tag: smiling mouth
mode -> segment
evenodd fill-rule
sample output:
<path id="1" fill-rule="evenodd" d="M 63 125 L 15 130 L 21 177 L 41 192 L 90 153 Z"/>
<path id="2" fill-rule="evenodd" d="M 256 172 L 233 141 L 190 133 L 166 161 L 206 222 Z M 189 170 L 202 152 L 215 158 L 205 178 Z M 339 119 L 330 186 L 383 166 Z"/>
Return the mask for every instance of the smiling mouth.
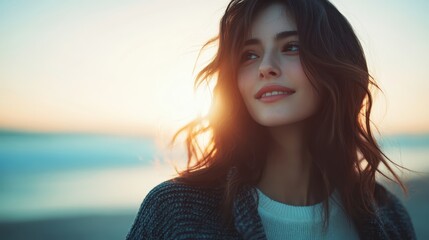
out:
<path id="1" fill-rule="evenodd" d="M 274 91 L 272 92 L 267 92 L 262 95 L 261 98 L 273 96 L 282 95 L 290 95 L 290 93 L 281 91 Z"/>
<path id="2" fill-rule="evenodd" d="M 291 95 L 295 93 L 295 90 L 285 87 L 277 85 L 272 85 L 270 86 L 266 86 L 262 88 L 255 94 L 255 98 L 258 99 L 273 97 L 279 96 L 277 97 Z"/>

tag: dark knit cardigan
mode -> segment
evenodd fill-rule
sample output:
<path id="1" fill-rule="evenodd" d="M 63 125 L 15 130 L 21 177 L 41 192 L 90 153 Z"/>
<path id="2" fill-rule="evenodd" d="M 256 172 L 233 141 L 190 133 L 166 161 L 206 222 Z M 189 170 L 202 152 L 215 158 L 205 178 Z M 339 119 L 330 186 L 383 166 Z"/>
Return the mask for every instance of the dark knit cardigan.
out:
<path id="1" fill-rule="evenodd" d="M 266 239 L 262 223 L 258 211 L 255 189 L 250 187 L 244 188 L 235 200 L 233 209 L 234 227 L 228 228 L 222 225 L 221 216 L 218 210 L 219 204 L 222 200 L 222 194 L 220 189 L 208 189 L 189 186 L 170 179 L 154 188 L 146 197 L 141 206 L 134 223 L 127 237 L 128 240 L 147 239 L 231 239 Z M 361 239 L 383 239 L 400 240 L 417 239 L 408 213 L 398 199 L 378 184 L 375 193 L 376 200 L 382 198 L 386 200 L 375 208 L 375 217 L 364 219 L 359 219 L 359 224 L 355 224 Z"/>

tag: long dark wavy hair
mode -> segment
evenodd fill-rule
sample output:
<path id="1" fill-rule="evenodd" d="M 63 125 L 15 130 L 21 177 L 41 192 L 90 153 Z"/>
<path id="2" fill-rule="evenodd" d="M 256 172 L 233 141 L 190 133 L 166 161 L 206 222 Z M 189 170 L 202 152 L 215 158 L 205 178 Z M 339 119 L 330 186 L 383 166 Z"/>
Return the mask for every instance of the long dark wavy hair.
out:
<path id="1" fill-rule="evenodd" d="M 216 43 L 219 47 L 213 60 L 200 71 L 194 84 L 198 86 L 207 81 L 216 81 L 214 89 L 211 109 L 208 115 L 194 120 L 178 131 L 173 140 L 179 135 L 185 134 L 188 153 L 188 162 L 187 169 L 179 173 L 179 180 L 190 184 L 207 187 L 214 186 L 223 188 L 224 200 L 221 204 L 225 219 L 231 220 L 230 214 L 233 200 L 243 186 L 255 186 L 260 180 L 266 157 L 268 138 L 265 128 L 255 122 L 249 114 L 238 90 L 237 79 L 241 51 L 255 16 L 269 5 L 275 3 L 281 3 L 295 19 L 300 45 L 300 59 L 305 73 L 320 96 L 321 102 L 319 111 L 312 119 L 309 147 L 313 162 L 322 181 L 323 199 L 328 199 L 330 193 L 334 188 L 339 192 L 345 212 L 353 219 L 374 214 L 372 206 L 374 202 L 375 176 L 377 172 L 396 182 L 405 190 L 404 186 L 389 164 L 393 162 L 382 152 L 373 135 L 370 117 L 373 102 L 371 90 L 379 88 L 369 73 L 364 53 L 359 41 L 347 19 L 328 0 L 231 0 L 221 20 L 219 35 L 204 46 Z M 208 144 L 200 145 L 198 139 L 202 136 L 209 136 Z M 324 200 L 324 217 L 329 211 L 328 200 Z M 386 167 L 387 173 L 380 172 L 380 163 Z"/>

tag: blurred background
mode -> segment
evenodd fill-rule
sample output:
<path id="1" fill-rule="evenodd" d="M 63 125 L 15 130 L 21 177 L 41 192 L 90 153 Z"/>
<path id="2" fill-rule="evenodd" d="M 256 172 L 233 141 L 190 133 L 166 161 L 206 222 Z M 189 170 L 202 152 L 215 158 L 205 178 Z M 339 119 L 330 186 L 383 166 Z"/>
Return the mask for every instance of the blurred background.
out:
<path id="1" fill-rule="evenodd" d="M 149 190 L 159 183 L 175 176 L 171 161 L 179 159 L 179 164 L 186 158 L 183 145 L 178 144 L 171 149 L 167 146 L 174 131 L 191 119 L 207 111 L 210 100 L 209 90 L 193 91 L 194 68 L 199 69 L 209 59 L 214 49 L 208 49 L 196 62 L 201 46 L 217 33 L 219 20 L 229 1 L 225 0 L 155 0 L 92 0 L 60 1 L 0 0 L 0 239 L 124 239 L 133 221 L 141 202 Z M 429 2 L 421 0 L 407 2 L 396 0 L 331 0 L 354 26 L 366 52 L 371 72 L 383 91 L 376 95 L 373 120 L 382 135 L 377 135 L 384 150 L 393 161 L 419 173 L 404 171 L 401 175 L 409 186 L 409 197 L 401 197 L 409 211 L 420 239 L 429 239 L 429 232 L 424 221 L 429 214 L 429 126 L 428 96 L 429 28 Z M 399 194 L 398 188 L 387 182 L 383 184 Z"/>

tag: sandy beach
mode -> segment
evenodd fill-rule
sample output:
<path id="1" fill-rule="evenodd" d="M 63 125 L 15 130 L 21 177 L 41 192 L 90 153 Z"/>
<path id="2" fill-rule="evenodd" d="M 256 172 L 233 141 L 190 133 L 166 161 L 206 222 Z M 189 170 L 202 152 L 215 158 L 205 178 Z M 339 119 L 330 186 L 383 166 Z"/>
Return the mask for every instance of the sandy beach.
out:
<path id="1" fill-rule="evenodd" d="M 49 240 L 53 239 L 72 240 L 80 239 L 78 240 L 112 240 L 125 239 L 129 229 L 134 219 L 134 214 L 127 214 L 125 215 L 109 215 L 87 216 L 64 218 L 40 220 L 16 222 L 4 222 L 0 223 L 0 239 L 9 240 L 27 240 L 31 239 L 36 240 Z"/>

